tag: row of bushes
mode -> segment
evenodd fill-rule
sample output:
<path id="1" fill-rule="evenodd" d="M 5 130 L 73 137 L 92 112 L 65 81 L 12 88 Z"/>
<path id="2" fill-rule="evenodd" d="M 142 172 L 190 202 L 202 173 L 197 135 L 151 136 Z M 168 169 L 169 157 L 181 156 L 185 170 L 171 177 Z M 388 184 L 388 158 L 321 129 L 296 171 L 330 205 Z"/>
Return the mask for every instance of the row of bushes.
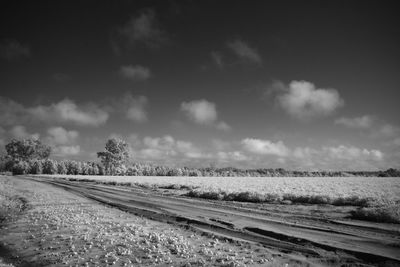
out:
<path id="1" fill-rule="evenodd" d="M 294 203 L 299 204 L 328 204 L 336 206 L 352 206 L 367 207 L 376 201 L 372 198 L 362 198 L 357 196 L 341 197 L 334 198 L 323 195 L 305 195 L 285 194 L 281 195 L 268 193 L 268 194 L 247 191 L 243 192 L 227 192 L 220 190 L 211 190 L 205 191 L 197 189 L 193 189 L 186 193 L 186 196 L 191 197 L 207 199 L 242 202 L 263 203 L 271 203 L 290 204 Z"/>
<path id="2" fill-rule="evenodd" d="M 20 161 L 16 162 L 10 161 L 3 165 L 3 169 L 0 171 L 9 171 L 16 175 L 29 174 L 45 174 L 78 175 L 108 175 L 131 176 L 202 176 L 203 174 L 207 175 L 207 173 L 202 173 L 199 169 L 181 168 L 173 168 L 162 166 L 156 166 L 145 164 L 134 164 L 130 166 L 121 165 L 117 167 L 111 166 L 109 170 L 106 171 L 102 164 L 94 162 L 83 162 L 71 160 L 65 160 L 59 161 L 52 159 L 43 159 L 41 160 Z"/>
<path id="3" fill-rule="evenodd" d="M 43 160 L 19 161 L 20 162 L 11 163 L 8 170 L 17 175 L 22 174 L 56 174 L 79 175 L 104 175 L 104 170 L 102 166 L 94 162 L 82 162 L 70 160 L 57 161 L 52 159 L 45 159 Z"/>
<path id="4" fill-rule="evenodd" d="M 128 166 L 122 164 L 119 167 L 111 166 L 107 171 L 102 164 L 95 162 L 83 162 L 71 160 L 67 160 L 57 161 L 53 159 L 45 159 L 39 160 L 34 160 L 13 162 L 15 161 L 6 161 L 0 164 L 0 171 L 9 171 L 15 174 L 56 174 L 79 175 L 109 175 L 132 176 L 198 176 L 217 177 L 221 176 L 226 177 L 329 177 L 352 176 L 381 176 L 400 177 L 400 171 L 395 169 L 389 169 L 385 171 L 365 172 L 343 172 L 317 171 L 313 172 L 303 171 L 289 171 L 282 169 L 252 169 L 222 168 L 191 168 L 185 167 L 181 168 L 162 166 L 155 166 L 150 164 L 134 163 Z"/>

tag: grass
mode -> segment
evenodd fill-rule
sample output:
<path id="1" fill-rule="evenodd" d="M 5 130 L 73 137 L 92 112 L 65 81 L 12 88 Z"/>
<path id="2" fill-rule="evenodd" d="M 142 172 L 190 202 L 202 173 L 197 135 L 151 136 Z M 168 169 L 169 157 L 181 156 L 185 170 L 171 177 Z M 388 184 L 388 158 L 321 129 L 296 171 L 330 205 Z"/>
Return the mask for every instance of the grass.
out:
<path id="1" fill-rule="evenodd" d="M 379 207 L 365 208 L 360 208 L 356 210 L 351 212 L 351 218 L 354 219 L 364 220 L 377 222 L 394 223 L 400 223 L 400 205 L 390 205 L 388 206 Z"/>
<path id="2" fill-rule="evenodd" d="M 306 195 L 284 194 L 282 195 L 269 193 L 265 194 L 250 191 L 242 192 L 236 192 L 216 191 L 191 190 L 184 196 L 192 197 L 215 200 L 234 201 L 240 202 L 263 203 L 295 204 L 327 204 L 337 206 L 349 206 L 368 207 L 377 201 L 372 198 L 362 198 L 357 196 L 341 197 L 334 198 L 324 195 Z"/>

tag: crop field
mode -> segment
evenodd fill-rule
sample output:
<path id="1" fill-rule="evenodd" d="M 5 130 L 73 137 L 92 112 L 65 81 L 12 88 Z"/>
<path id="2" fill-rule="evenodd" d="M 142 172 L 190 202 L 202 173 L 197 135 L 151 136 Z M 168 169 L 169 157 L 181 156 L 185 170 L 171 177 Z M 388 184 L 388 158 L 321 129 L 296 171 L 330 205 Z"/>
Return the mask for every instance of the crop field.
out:
<path id="1" fill-rule="evenodd" d="M 200 196 L 209 193 L 220 193 L 224 195 L 243 193 L 250 193 L 256 196 L 263 195 L 273 198 L 283 198 L 289 200 L 299 200 L 306 197 L 320 197 L 322 202 L 328 198 L 331 204 L 339 200 L 353 200 L 357 202 L 364 200 L 384 204 L 397 204 L 400 200 L 400 179 L 396 178 L 364 177 L 163 177 L 155 176 L 151 177 L 147 176 L 94 176 L 50 175 L 53 177 L 82 180 L 92 180 L 105 183 L 113 183 L 138 185 L 142 186 L 163 188 L 178 189 L 182 188 L 191 189 L 191 196 Z"/>

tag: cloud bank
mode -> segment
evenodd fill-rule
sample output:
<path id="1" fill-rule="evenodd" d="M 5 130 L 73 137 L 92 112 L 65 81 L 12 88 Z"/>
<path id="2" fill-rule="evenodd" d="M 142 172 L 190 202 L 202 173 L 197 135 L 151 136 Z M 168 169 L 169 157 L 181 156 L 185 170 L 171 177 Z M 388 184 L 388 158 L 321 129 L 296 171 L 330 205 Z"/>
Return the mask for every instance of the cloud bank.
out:
<path id="1" fill-rule="evenodd" d="M 104 109 L 93 103 L 79 104 L 79 105 L 72 100 L 68 99 L 64 99 L 59 102 L 48 105 L 40 105 L 32 107 L 27 107 L 8 98 L 0 97 L 0 123 L 3 125 L 11 125 L 37 122 L 54 123 L 70 123 L 82 126 L 98 126 L 103 124 L 108 120 L 109 116 L 108 112 Z"/>

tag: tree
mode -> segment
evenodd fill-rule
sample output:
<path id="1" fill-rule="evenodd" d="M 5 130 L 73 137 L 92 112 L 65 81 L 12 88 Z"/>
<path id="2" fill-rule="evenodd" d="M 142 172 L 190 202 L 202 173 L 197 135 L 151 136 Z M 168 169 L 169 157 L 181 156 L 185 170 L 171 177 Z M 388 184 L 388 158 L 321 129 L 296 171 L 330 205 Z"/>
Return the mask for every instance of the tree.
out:
<path id="1" fill-rule="evenodd" d="M 129 144 L 124 141 L 120 139 L 114 138 L 110 138 L 106 143 L 105 147 L 105 151 L 96 153 L 100 159 L 105 169 L 105 174 L 115 174 L 116 171 L 124 168 L 130 157 Z"/>
<path id="2" fill-rule="evenodd" d="M 30 139 L 18 140 L 14 139 L 5 146 L 7 152 L 7 156 L 14 162 L 27 161 L 37 159 L 39 160 L 49 158 L 51 151 L 51 147 L 47 145 L 41 143 L 41 141 L 37 139 Z"/>
<path id="3" fill-rule="evenodd" d="M 50 159 L 46 159 L 43 163 L 43 174 L 57 174 L 58 172 L 58 165 L 57 161 Z"/>

